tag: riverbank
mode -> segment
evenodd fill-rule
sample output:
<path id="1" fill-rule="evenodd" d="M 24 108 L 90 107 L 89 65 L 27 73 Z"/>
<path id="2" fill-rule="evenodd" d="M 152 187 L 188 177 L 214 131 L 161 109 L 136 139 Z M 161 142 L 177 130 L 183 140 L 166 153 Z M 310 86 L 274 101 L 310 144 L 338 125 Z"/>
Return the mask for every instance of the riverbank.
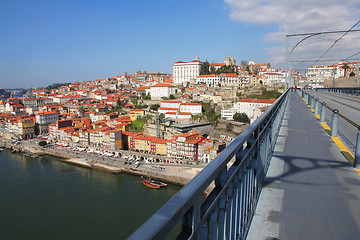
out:
<path id="1" fill-rule="evenodd" d="M 196 174 L 202 170 L 202 167 L 184 166 L 173 166 L 165 164 L 142 164 L 137 167 L 129 165 L 125 165 L 125 160 L 120 158 L 107 158 L 86 153 L 67 151 L 62 149 L 46 148 L 42 147 L 27 141 L 22 141 L 20 145 L 15 145 L 9 141 L 7 141 L 4 147 L 8 148 L 12 150 L 26 155 L 29 153 L 33 154 L 33 157 L 44 155 L 49 155 L 59 157 L 63 162 L 110 173 L 114 174 L 123 173 L 141 176 L 147 176 L 156 179 L 184 186 L 192 179 L 196 176 Z M 210 187 L 205 191 L 205 195 L 209 194 L 213 187 L 211 184 Z"/>

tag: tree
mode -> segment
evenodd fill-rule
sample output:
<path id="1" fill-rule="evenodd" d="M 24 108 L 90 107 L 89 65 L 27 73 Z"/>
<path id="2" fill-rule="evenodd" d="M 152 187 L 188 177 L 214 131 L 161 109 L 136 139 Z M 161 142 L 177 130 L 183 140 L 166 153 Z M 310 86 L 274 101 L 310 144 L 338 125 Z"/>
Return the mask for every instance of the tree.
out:
<path id="1" fill-rule="evenodd" d="M 350 75 L 350 77 L 354 77 L 356 74 L 353 72 L 351 72 Z"/>
<path id="2" fill-rule="evenodd" d="M 210 65 L 208 61 L 205 61 L 201 67 L 200 71 L 200 75 L 206 75 L 210 74 L 209 67 Z"/>
<path id="3" fill-rule="evenodd" d="M 154 104 L 150 106 L 150 109 L 155 111 L 159 109 L 158 108 L 161 106 L 158 104 Z"/>
<path id="4" fill-rule="evenodd" d="M 233 117 L 234 120 L 238 122 L 249 123 L 250 123 L 250 120 L 246 113 L 235 113 Z"/>
<path id="5" fill-rule="evenodd" d="M 175 99 L 175 97 L 172 93 L 169 97 L 169 99 Z"/>
<path id="6" fill-rule="evenodd" d="M 138 101 L 138 99 L 134 98 L 132 98 L 131 101 L 134 105 L 137 105 Z"/>
<path id="7" fill-rule="evenodd" d="M 350 68 L 348 64 L 344 64 L 342 67 L 344 70 L 344 78 L 346 75 L 347 69 L 349 69 Z"/>
<path id="8" fill-rule="evenodd" d="M 232 131 L 232 124 L 230 122 L 226 124 L 226 131 L 228 132 Z"/>
<path id="9" fill-rule="evenodd" d="M 39 141 L 38 145 L 40 146 L 44 146 L 48 144 L 47 143 L 46 141 Z"/>

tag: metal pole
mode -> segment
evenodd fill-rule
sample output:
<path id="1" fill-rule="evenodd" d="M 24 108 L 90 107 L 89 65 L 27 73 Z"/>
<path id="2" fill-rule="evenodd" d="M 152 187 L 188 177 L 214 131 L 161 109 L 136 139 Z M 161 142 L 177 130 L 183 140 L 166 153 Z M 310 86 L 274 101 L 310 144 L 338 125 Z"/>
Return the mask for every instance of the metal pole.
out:
<path id="1" fill-rule="evenodd" d="M 331 132 L 331 136 L 333 137 L 337 137 L 338 119 L 339 110 L 335 109 L 334 108 L 332 117 Z"/>
<path id="2" fill-rule="evenodd" d="M 321 104 L 320 122 L 325 122 L 325 116 L 326 104 L 327 103 L 323 102 Z"/>
<path id="3" fill-rule="evenodd" d="M 356 145 L 355 154 L 354 167 L 358 169 L 360 169 L 360 126 L 358 129 L 357 138 Z"/>
<path id="4" fill-rule="evenodd" d="M 285 78 L 285 91 L 286 91 L 288 87 L 287 83 L 288 79 L 288 64 L 289 60 L 288 45 L 288 38 L 286 35 L 286 63 Z"/>
<path id="5" fill-rule="evenodd" d="M 357 76 L 356 83 L 356 87 L 358 87 L 359 73 L 359 65 L 360 59 L 358 60 L 357 69 Z"/>
<path id="6" fill-rule="evenodd" d="M 318 106 L 319 100 L 317 97 L 315 100 L 314 113 L 314 114 L 318 114 Z"/>

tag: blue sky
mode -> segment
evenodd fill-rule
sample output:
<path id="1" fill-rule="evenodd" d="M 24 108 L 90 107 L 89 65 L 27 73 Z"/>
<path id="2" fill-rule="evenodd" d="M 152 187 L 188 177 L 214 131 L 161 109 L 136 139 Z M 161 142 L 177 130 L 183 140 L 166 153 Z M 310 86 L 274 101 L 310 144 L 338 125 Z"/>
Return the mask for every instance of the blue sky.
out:
<path id="1" fill-rule="evenodd" d="M 261 62 L 269 62 L 276 67 L 284 66 L 282 58 L 285 38 L 282 31 L 288 26 L 274 20 L 266 11 L 262 13 L 258 6 L 270 4 L 263 0 L 185 0 L 181 1 L 163 0 L 122 1 L 68 0 L 61 1 L 19 0 L 1 0 L 0 8 L 0 88 L 46 86 L 52 83 L 86 81 L 109 77 L 126 72 L 133 73 L 138 70 L 152 72 L 163 72 L 172 73 L 172 63 L 178 61 L 191 61 L 197 56 L 210 62 L 222 62 L 225 56 L 234 56 L 239 64 L 241 60 Z M 249 2 L 257 2 L 257 6 L 250 6 Z M 352 24 L 353 19 L 349 19 L 347 26 Z M 286 0 L 277 0 L 279 5 Z M 247 18 L 240 17 L 253 13 Z M 266 14 L 262 19 L 257 16 Z M 319 25 L 317 29 L 325 29 Z M 283 34 L 276 39 L 278 33 Z M 354 15 L 360 13 L 355 11 Z"/>

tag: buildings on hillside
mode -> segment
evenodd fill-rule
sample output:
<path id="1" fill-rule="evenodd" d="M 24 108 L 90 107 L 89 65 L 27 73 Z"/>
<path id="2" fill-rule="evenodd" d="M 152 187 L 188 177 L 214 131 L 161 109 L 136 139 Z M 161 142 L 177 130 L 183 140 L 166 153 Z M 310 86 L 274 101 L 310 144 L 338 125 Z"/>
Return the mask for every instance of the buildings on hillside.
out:
<path id="1" fill-rule="evenodd" d="M 257 99 L 242 99 L 234 104 L 233 108 L 221 110 L 221 118 L 225 120 L 233 120 L 233 116 L 237 113 L 245 113 L 249 118 L 251 123 L 257 119 L 270 105 L 276 101 L 276 99 L 269 100 Z"/>

